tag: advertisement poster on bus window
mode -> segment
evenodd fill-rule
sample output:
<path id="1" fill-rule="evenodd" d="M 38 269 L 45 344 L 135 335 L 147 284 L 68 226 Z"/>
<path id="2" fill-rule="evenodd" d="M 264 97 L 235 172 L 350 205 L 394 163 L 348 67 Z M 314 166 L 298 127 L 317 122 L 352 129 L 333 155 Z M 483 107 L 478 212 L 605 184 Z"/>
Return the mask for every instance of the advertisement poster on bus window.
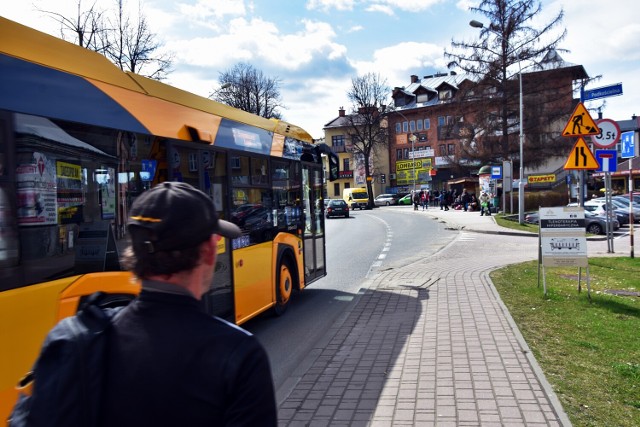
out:
<path id="1" fill-rule="evenodd" d="M 41 225 L 52 225 L 57 223 L 56 178 L 56 170 L 54 162 L 41 153 L 34 152 L 32 162 L 20 164 L 16 167 L 18 224 L 22 226 Z"/>
<path id="2" fill-rule="evenodd" d="M 111 219 L 115 218 L 116 204 L 115 179 L 115 168 L 102 168 L 97 170 L 95 175 L 96 181 L 99 187 L 100 195 L 100 201 L 102 213 L 102 219 Z"/>
<path id="3" fill-rule="evenodd" d="M 82 171 L 80 165 L 57 161 L 56 164 L 57 186 L 57 196 L 58 216 L 60 224 L 78 223 L 82 222 L 84 201 L 84 195 L 82 185 Z"/>

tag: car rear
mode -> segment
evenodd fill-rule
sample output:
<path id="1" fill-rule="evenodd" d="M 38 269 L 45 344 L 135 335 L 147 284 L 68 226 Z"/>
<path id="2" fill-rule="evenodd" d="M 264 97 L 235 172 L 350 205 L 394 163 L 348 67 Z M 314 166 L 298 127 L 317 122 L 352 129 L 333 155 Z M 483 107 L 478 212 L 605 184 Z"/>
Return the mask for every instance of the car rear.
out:
<path id="1" fill-rule="evenodd" d="M 342 200 L 331 200 L 328 204 L 326 210 L 326 217 L 329 218 L 339 216 L 347 218 L 349 215 L 349 208 L 346 202 Z"/>

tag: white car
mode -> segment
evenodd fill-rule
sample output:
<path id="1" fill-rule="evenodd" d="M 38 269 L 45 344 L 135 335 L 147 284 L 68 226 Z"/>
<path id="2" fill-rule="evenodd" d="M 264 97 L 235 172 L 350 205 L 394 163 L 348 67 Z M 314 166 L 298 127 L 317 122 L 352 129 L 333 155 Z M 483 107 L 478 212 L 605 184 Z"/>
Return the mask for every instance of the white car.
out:
<path id="1" fill-rule="evenodd" d="M 620 196 L 614 196 L 611 198 L 611 202 L 614 209 L 618 210 L 622 210 L 628 214 L 629 210 L 629 200 L 627 199 L 625 200 L 620 198 Z M 632 206 L 632 210 L 634 217 L 634 223 L 640 222 L 640 206 L 634 203 Z M 600 204 L 605 204 L 605 198 L 596 198 L 589 201 Z"/>
<path id="2" fill-rule="evenodd" d="M 606 204 L 604 199 L 593 199 L 591 200 L 585 201 L 584 206 L 585 210 L 589 211 L 597 215 L 606 216 Z M 628 210 L 619 209 L 615 204 L 612 204 L 613 211 L 616 218 L 619 221 L 620 225 L 625 225 L 629 223 L 629 219 Z"/>
<path id="3" fill-rule="evenodd" d="M 374 204 L 377 206 L 388 206 L 397 204 L 398 202 L 397 196 L 393 194 L 379 194 L 374 200 Z"/>

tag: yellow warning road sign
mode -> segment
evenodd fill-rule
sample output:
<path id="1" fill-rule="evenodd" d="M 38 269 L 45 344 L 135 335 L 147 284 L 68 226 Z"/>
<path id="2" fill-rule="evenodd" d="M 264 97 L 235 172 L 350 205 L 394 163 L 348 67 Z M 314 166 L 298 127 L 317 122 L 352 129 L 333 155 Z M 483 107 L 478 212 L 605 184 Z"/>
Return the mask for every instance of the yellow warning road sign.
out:
<path id="1" fill-rule="evenodd" d="M 579 103 L 576 107 L 562 133 L 562 136 L 567 137 L 573 137 L 591 135 L 598 135 L 600 131 L 597 125 L 588 112 L 583 103 Z"/>
<path id="2" fill-rule="evenodd" d="M 599 163 L 587 145 L 584 139 L 580 137 L 574 146 L 564 166 L 564 169 L 579 170 L 584 170 L 599 169 Z"/>

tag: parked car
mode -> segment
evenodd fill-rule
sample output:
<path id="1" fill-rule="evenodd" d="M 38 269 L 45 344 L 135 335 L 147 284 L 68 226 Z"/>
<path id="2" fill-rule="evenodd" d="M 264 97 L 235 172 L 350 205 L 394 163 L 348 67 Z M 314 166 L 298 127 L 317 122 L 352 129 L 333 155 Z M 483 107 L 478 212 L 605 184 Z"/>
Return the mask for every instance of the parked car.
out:
<path id="1" fill-rule="evenodd" d="M 326 206 L 325 211 L 326 218 L 337 217 L 335 216 L 349 218 L 349 208 L 347 204 L 344 200 L 340 199 L 332 199 L 327 202 Z"/>
<path id="2" fill-rule="evenodd" d="M 535 211 L 536 212 L 525 213 L 524 220 L 527 223 L 539 225 L 539 212 Z"/>
<path id="3" fill-rule="evenodd" d="M 588 211 L 585 211 L 585 228 L 587 233 L 592 234 L 605 234 L 607 225 L 607 217 L 594 214 Z M 620 228 L 620 224 L 617 219 L 613 219 L 612 226 L 612 230 L 616 231 Z"/>
<path id="4" fill-rule="evenodd" d="M 632 194 L 632 198 L 634 202 L 640 204 L 640 193 L 634 192 Z M 619 196 L 629 200 L 629 193 Z"/>
<path id="5" fill-rule="evenodd" d="M 605 216 L 597 215 L 587 210 L 584 211 L 585 220 L 585 231 L 590 234 L 605 234 L 606 232 L 607 217 Z M 528 223 L 539 224 L 539 212 L 526 213 L 524 220 Z M 613 219 L 612 226 L 612 230 L 616 231 L 620 228 L 620 224 L 617 219 Z"/>
<path id="6" fill-rule="evenodd" d="M 374 200 L 374 204 L 377 206 L 388 206 L 397 204 L 398 202 L 397 196 L 393 194 L 379 194 Z"/>
<path id="7" fill-rule="evenodd" d="M 411 194 L 407 194 L 398 200 L 397 204 L 400 205 L 412 205 L 413 203 Z"/>
<path id="8" fill-rule="evenodd" d="M 589 211 L 597 215 L 606 216 L 606 204 L 604 199 L 592 199 L 584 203 L 585 210 Z M 613 211 L 620 225 L 624 225 L 629 224 L 629 216 L 628 212 L 618 208 L 613 204 Z"/>
<path id="9" fill-rule="evenodd" d="M 629 210 L 629 206 L 631 205 L 635 223 L 640 223 L 640 204 L 634 202 L 630 202 L 628 198 L 621 196 L 615 195 L 617 196 L 612 196 L 612 202 L 618 207 L 628 212 Z"/>

